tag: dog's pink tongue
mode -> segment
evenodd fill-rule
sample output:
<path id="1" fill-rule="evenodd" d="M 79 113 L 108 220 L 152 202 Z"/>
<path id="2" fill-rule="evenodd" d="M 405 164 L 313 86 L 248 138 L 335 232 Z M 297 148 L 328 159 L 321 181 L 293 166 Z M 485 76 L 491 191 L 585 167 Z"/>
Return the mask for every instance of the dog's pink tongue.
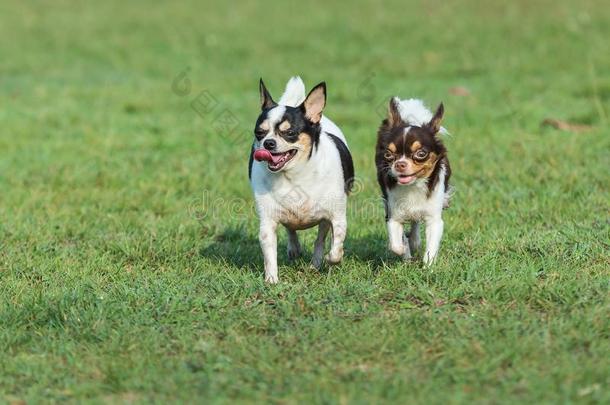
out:
<path id="1" fill-rule="evenodd" d="M 273 155 L 272 153 L 271 157 L 271 161 L 272 159 L 273 164 L 277 165 L 284 156 L 284 154 L 279 154 Z"/>
<path id="2" fill-rule="evenodd" d="M 268 150 L 264 149 L 259 149 L 255 151 L 253 155 L 254 159 L 258 161 L 273 161 L 272 155 Z"/>
<path id="3" fill-rule="evenodd" d="M 398 177 L 398 182 L 401 184 L 408 184 L 412 182 L 415 178 L 415 176 L 406 176 L 402 177 Z"/>

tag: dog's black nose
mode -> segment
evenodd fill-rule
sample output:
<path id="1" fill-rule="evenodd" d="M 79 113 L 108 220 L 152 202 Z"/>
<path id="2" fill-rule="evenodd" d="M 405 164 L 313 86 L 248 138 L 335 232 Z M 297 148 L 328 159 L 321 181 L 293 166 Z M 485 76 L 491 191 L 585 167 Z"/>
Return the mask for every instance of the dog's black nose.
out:
<path id="1" fill-rule="evenodd" d="M 263 145 L 265 149 L 270 150 L 270 151 L 275 149 L 277 144 L 275 140 L 271 139 L 268 139 L 264 141 Z"/>

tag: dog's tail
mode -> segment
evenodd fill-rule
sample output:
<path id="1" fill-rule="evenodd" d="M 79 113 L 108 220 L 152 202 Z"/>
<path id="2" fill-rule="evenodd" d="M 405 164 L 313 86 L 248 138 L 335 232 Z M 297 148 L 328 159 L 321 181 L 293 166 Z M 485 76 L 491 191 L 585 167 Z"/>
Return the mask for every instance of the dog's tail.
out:
<path id="1" fill-rule="evenodd" d="M 288 81 L 286 85 L 285 90 L 279 101 L 279 104 L 292 107 L 295 107 L 301 104 L 305 99 L 305 86 L 302 80 L 299 76 L 294 76 Z"/>

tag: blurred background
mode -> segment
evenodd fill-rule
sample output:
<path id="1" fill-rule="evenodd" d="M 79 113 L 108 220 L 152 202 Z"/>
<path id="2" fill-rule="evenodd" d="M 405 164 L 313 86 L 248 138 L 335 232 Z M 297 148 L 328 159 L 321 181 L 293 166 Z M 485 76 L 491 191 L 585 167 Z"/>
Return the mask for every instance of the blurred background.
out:
<path id="1" fill-rule="evenodd" d="M 141 392 L 156 392 L 165 399 L 201 395 L 272 401 L 397 400 L 406 398 L 469 401 L 482 397 L 565 400 L 601 400 L 607 379 L 607 345 L 596 344 L 608 329 L 601 316 L 607 297 L 609 176 L 610 8 L 604 0 L 512 1 L 267 1 L 107 1 L 1 1 L 0 11 L 0 324 L 9 325 L 0 335 L 0 393 L 16 400 L 95 398 L 107 394 L 109 402 L 149 399 Z M 276 100 L 292 75 L 301 75 L 308 88 L 323 80 L 329 85 L 326 114 L 344 130 L 354 156 L 358 187 L 351 200 L 345 264 L 334 274 L 307 271 L 307 260 L 288 266 L 280 249 L 280 276 L 288 285 L 272 291 L 262 286 L 262 265 L 247 169 L 253 126 L 259 110 L 258 80 L 262 77 Z M 436 273 L 408 270 L 387 256 L 383 216 L 373 160 L 376 130 L 392 95 L 422 98 L 430 107 L 445 102 L 445 125 L 452 135 L 446 138 L 457 192 L 446 218 L 446 233 Z M 314 235 L 306 233 L 304 243 L 310 247 Z"/>

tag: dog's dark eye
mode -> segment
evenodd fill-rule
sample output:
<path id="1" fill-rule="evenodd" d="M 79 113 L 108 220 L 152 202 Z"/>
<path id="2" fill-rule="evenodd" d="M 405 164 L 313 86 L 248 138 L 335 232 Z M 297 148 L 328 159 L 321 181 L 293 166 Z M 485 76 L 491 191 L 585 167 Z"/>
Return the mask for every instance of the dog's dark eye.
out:
<path id="1" fill-rule="evenodd" d="M 384 155 L 384 158 L 387 160 L 394 160 L 394 154 L 390 151 L 386 151 Z"/>
<path id="2" fill-rule="evenodd" d="M 284 137 L 288 139 L 296 139 L 298 136 L 297 132 L 289 129 L 290 130 L 286 130 L 288 131 L 283 132 Z"/>
<path id="3" fill-rule="evenodd" d="M 422 149 L 418 149 L 414 154 L 414 158 L 417 160 L 425 160 L 428 156 L 428 152 Z"/>
<path id="4" fill-rule="evenodd" d="M 260 140 L 261 139 L 266 135 L 266 131 L 260 128 L 256 128 L 254 132 L 256 138 Z"/>

